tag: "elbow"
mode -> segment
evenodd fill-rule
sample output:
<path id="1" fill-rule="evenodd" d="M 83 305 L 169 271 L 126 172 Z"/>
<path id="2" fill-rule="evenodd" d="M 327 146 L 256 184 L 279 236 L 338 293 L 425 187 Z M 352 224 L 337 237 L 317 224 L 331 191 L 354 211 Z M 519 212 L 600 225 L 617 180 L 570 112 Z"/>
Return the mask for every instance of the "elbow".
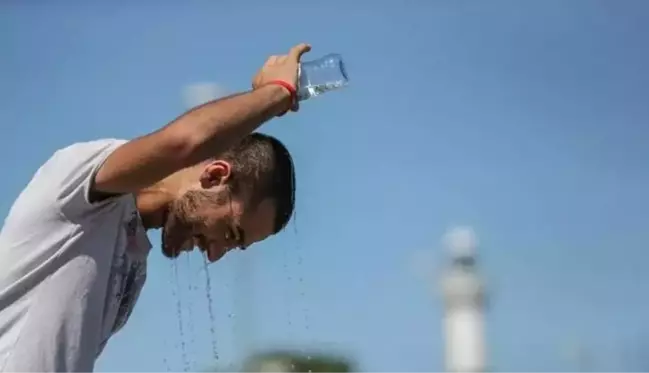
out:
<path id="1" fill-rule="evenodd" d="M 173 163 L 180 169 L 192 166 L 210 157 L 208 150 L 208 139 L 198 131 L 188 131 L 184 129 L 177 129 L 179 130 L 169 131 L 168 137 L 166 142 L 168 145 L 164 151 L 169 157 L 173 159 Z"/>
<path id="2" fill-rule="evenodd" d="M 179 164 L 185 167 L 192 166 L 214 156 L 225 150 L 227 142 L 222 140 L 232 137 L 231 131 L 224 131 L 224 123 L 214 115 L 210 115 L 202 114 L 200 109 L 188 113 L 176 120 L 162 130 L 165 132 L 165 143 L 169 144 L 168 151 L 170 156 L 178 160 Z"/>
<path id="3" fill-rule="evenodd" d="M 163 142 L 166 146 L 162 147 L 161 151 L 163 152 L 162 156 L 166 158 L 173 164 L 174 168 L 179 169 L 185 168 L 197 163 L 195 160 L 200 142 L 195 134 L 188 133 L 190 131 L 168 128 L 165 130 L 165 141 Z"/>

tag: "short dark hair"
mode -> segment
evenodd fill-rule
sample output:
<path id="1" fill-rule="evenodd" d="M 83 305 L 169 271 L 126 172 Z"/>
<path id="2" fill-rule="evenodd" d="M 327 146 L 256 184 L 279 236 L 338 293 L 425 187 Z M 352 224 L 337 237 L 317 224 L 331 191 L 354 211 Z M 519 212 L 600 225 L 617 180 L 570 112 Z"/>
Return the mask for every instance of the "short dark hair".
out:
<path id="1" fill-rule="evenodd" d="M 247 136 L 238 144 L 218 157 L 229 162 L 232 168 L 232 186 L 234 190 L 245 190 L 251 192 L 250 203 L 254 206 L 263 200 L 269 198 L 275 202 L 276 211 L 273 234 L 280 232 L 288 223 L 293 214 L 295 206 L 295 173 L 292 157 L 287 148 L 276 137 L 256 132 Z"/>

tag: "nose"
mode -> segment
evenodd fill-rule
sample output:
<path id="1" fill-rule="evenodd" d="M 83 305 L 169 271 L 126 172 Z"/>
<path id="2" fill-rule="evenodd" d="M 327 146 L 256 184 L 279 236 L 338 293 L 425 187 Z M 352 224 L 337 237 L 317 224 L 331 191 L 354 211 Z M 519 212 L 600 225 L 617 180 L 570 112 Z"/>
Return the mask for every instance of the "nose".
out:
<path id="1" fill-rule="evenodd" d="M 227 253 L 228 249 L 226 246 L 218 244 L 219 243 L 212 243 L 209 245 L 208 252 L 208 258 L 210 262 L 214 262 L 220 259 Z"/>

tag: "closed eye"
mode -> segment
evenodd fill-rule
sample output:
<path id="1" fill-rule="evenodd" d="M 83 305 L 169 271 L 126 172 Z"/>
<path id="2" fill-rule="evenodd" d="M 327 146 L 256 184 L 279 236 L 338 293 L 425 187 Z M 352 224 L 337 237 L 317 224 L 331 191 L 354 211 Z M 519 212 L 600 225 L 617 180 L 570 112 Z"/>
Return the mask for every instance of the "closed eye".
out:
<path id="1" fill-rule="evenodd" d="M 238 245 L 240 245 L 241 239 L 240 240 L 240 235 L 237 229 L 229 228 L 225 236 L 227 242 L 229 243 L 233 242 L 237 244 Z"/>
<path id="2" fill-rule="evenodd" d="M 245 233 L 241 227 L 240 226 L 236 226 L 235 230 L 236 232 L 236 236 L 235 234 L 236 240 L 238 245 L 241 250 L 245 250 L 246 249 L 245 244 Z"/>

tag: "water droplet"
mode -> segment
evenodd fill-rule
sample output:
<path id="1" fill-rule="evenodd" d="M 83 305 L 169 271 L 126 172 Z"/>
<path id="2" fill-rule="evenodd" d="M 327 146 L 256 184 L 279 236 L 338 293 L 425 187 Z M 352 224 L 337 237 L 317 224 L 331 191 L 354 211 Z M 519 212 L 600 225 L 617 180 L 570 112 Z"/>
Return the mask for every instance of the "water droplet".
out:
<path id="1" fill-rule="evenodd" d="M 216 361 L 220 359 L 217 347 L 216 335 L 215 324 L 215 317 L 213 308 L 211 279 L 209 274 L 208 267 L 209 262 L 206 254 L 204 251 L 203 256 L 203 260 L 205 273 L 206 285 L 206 292 L 208 311 L 209 316 L 210 320 L 210 329 L 212 349 L 213 356 Z"/>
<path id="2" fill-rule="evenodd" d="M 286 283 L 283 287 L 283 293 L 284 307 L 286 311 L 286 316 L 287 332 L 290 338 L 294 332 L 292 327 L 293 323 L 292 318 L 292 312 L 293 306 L 291 303 L 290 286 L 293 279 L 290 272 L 288 262 L 288 249 L 284 248 L 282 251 L 282 257 L 283 261 L 282 265 L 284 272 L 286 276 Z"/>
<path id="3" fill-rule="evenodd" d="M 165 366 L 166 371 L 169 372 L 170 372 L 170 369 L 168 361 L 166 357 L 163 357 L 163 363 Z"/>
<path id="4" fill-rule="evenodd" d="M 184 367 L 184 371 L 190 371 L 189 363 L 187 357 L 185 340 L 184 329 L 182 318 L 182 304 L 180 295 L 178 269 L 177 265 L 176 260 L 173 260 L 171 266 L 172 264 L 173 275 L 175 286 L 172 286 L 172 290 L 176 299 L 176 311 L 177 315 L 180 345 L 181 353 L 181 357 Z"/>
<path id="5" fill-rule="evenodd" d="M 298 282 L 297 285 L 297 292 L 299 295 L 299 302 L 301 305 L 301 309 L 303 316 L 304 325 L 304 329 L 308 332 L 310 329 L 310 319 L 309 314 L 310 314 L 306 299 L 305 283 L 304 278 L 302 274 L 304 270 L 303 266 L 304 262 L 303 250 L 302 249 L 297 230 L 297 216 L 295 216 L 293 223 L 294 224 L 295 240 L 296 246 L 295 251 L 297 266 L 297 271 L 299 271 L 297 275 Z"/>
<path id="6" fill-rule="evenodd" d="M 195 344 L 194 319 L 193 310 L 193 305 L 192 301 L 193 297 L 192 290 L 196 286 L 192 286 L 192 279 L 188 276 L 183 276 L 187 278 L 188 284 L 188 289 L 189 293 L 186 299 L 186 307 L 188 315 L 188 319 L 189 339 L 190 352 L 196 351 Z M 186 254 L 186 273 L 190 273 L 191 268 L 191 264 L 190 255 Z M 194 362 L 190 355 L 189 359 L 190 361 L 190 365 L 193 365 Z"/>
<path id="7" fill-rule="evenodd" d="M 233 306 L 236 319 L 234 324 L 236 332 L 234 338 L 235 348 L 242 359 L 251 354 L 254 349 L 256 333 L 256 317 L 255 313 L 257 309 L 255 305 L 255 286 L 254 255 L 246 255 L 249 253 L 240 253 L 236 258 L 234 272 L 235 278 L 233 296 Z"/>

